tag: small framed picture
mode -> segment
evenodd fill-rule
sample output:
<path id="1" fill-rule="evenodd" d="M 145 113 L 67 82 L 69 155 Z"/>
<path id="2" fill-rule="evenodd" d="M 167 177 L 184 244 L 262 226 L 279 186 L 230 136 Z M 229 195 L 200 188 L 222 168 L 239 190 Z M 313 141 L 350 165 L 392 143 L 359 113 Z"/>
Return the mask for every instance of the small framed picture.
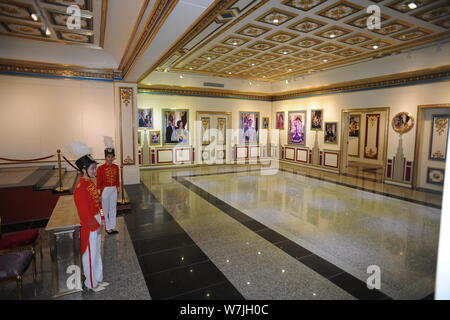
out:
<path id="1" fill-rule="evenodd" d="M 405 112 L 400 112 L 393 117 L 392 122 L 392 126 L 394 130 L 395 131 L 401 134 L 405 133 L 409 131 L 413 128 L 414 124 L 414 118 L 411 113 Z"/>
<path id="2" fill-rule="evenodd" d="M 276 115 L 276 129 L 284 129 L 284 119 L 285 113 L 283 112 L 277 112 Z"/>
<path id="3" fill-rule="evenodd" d="M 138 109 L 138 126 L 139 128 L 148 129 L 153 129 L 153 109 L 151 108 L 147 108 L 143 109 Z"/>
<path id="4" fill-rule="evenodd" d="M 263 118 L 262 122 L 263 126 L 262 128 L 264 129 L 268 129 L 269 127 L 269 117 L 263 117 L 262 120 Z"/>
<path id="5" fill-rule="evenodd" d="M 314 130 L 319 131 L 323 130 L 323 110 L 321 109 L 317 109 L 319 110 L 311 110 L 311 130 Z"/>
<path id="6" fill-rule="evenodd" d="M 360 115 L 350 115 L 349 124 L 349 137 L 359 137 L 360 123 Z"/>
<path id="7" fill-rule="evenodd" d="M 325 122 L 324 142 L 324 143 L 333 144 L 337 144 L 338 142 L 338 131 L 337 133 L 338 127 L 338 123 L 336 122 Z"/>
<path id="8" fill-rule="evenodd" d="M 161 143 L 161 138 L 159 129 L 154 131 L 150 131 L 149 133 L 150 137 L 150 145 L 155 146 L 160 145 Z"/>

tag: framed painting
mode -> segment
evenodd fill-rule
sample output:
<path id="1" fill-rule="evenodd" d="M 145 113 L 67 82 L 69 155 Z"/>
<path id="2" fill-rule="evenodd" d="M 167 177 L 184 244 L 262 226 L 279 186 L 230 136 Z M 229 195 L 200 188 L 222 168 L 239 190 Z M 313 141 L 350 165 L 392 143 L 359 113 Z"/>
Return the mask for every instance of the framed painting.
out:
<path id="1" fill-rule="evenodd" d="M 162 118 L 163 140 L 163 145 L 187 145 L 191 142 L 189 138 L 190 134 L 188 130 L 189 120 L 189 110 L 185 109 L 162 109 Z"/>
<path id="2" fill-rule="evenodd" d="M 138 127 L 144 129 L 153 129 L 153 109 L 151 108 L 144 108 L 142 109 L 138 109 Z"/>
<path id="3" fill-rule="evenodd" d="M 305 145 L 306 141 L 306 111 L 289 111 L 288 114 L 288 134 L 287 136 L 288 140 L 288 144 L 295 145 Z"/>
<path id="4" fill-rule="evenodd" d="M 432 184 L 440 186 L 444 186 L 445 170 L 446 169 L 428 167 L 427 170 L 427 177 L 426 181 L 428 184 Z"/>
<path id="5" fill-rule="evenodd" d="M 394 130 L 395 131 L 401 134 L 405 133 L 409 131 L 413 128 L 414 124 L 414 120 L 413 115 L 407 112 L 400 112 L 393 117 L 392 122 L 392 126 Z"/>
<path id="6" fill-rule="evenodd" d="M 241 143 L 258 143 L 259 139 L 259 118 L 260 112 L 240 112 L 239 137 Z"/>
<path id="7" fill-rule="evenodd" d="M 360 131 L 360 120 L 361 116 L 359 115 L 350 115 L 349 124 L 349 137 L 359 137 Z"/>
<path id="8" fill-rule="evenodd" d="M 269 127 L 269 118 L 267 117 L 263 117 L 262 124 L 262 129 L 268 129 Z"/>
<path id="9" fill-rule="evenodd" d="M 338 142 L 338 131 L 337 133 L 338 127 L 338 123 L 336 122 L 325 122 L 325 124 L 324 143 L 331 144 L 337 144 Z"/>
<path id="10" fill-rule="evenodd" d="M 276 115 L 276 129 L 284 129 L 284 119 L 285 113 L 283 112 L 277 112 Z"/>
<path id="11" fill-rule="evenodd" d="M 315 110 L 311 110 L 311 130 L 318 131 L 322 131 L 323 129 L 323 110 L 321 109 L 317 109 Z"/>
<path id="12" fill-rule="evenodd" d="M 208 117 L 201 117 L 201 123 L 202 127 L 201 128 L 202 144 L 203 146 L 208 145 L 211 143 L 210 134 L 210 118 Z"/>
<path id="13" fill-rule="evenodd" d="M 160 132 L 159 130 L 155 131 L 151 131 L 149 132 L 150 138 L 150 145 L 153 146 L 157 146 L 161 144 L 161 139 Z"/>

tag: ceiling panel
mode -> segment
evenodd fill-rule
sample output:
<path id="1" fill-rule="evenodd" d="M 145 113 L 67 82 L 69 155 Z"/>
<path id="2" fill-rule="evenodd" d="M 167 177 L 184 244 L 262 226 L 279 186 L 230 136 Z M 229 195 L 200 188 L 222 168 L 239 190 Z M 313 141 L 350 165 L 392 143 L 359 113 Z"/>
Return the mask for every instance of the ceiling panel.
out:
<path id="1" fill-rule="evenodd" d="M 22 0 L 14 1 L 0 0 L 0 34 L 10 36 L 33 40 L 54 42 L 64 44 L 72 44 L 90 47 L 103 47 L 103 40 L 104 26 L 106 18 L 107 0 Z M 68 18 L 67 8 L 72 5 L 77 5 L 81 11 L 81 24 L 80 29 L 69 30 L 66 23 Z M 32 20 L 32 14 L 37 14 L 37 20 Z M 47 26 L 51 34 L 45 33 Z"/>
<path id="2" fill-rule="evenodd" d="M 218 28 L 218 18 L 209 22 L 202 21 L 192 26 L 192 30 L 216 30 L 201 38 L 194 32 L 189 43 L 181 41 L 175 44 L 173 48 L 159 62 L 155 69 L 211 75 L 263 80 L 277 80 L 312 71 L 332 68 L 376 56 L 380 57 L 396 50 L 400 51 L 449 37 L 450 4 L 448 0 L 415 0 L 417 8 L 411 10 L 408 5 L 412 0 L 345 1 L 339 0 L 224 0 L 224 9 L 216 15 L 228 21 L 226 27 Z M 367 29 L 367 20 L 369 15 L 366 11 L 367 5 L 378 5 L 381 10 L 381 28 L 372 30 Z M 236 3 L 245 10 L 238 9 Z"/>

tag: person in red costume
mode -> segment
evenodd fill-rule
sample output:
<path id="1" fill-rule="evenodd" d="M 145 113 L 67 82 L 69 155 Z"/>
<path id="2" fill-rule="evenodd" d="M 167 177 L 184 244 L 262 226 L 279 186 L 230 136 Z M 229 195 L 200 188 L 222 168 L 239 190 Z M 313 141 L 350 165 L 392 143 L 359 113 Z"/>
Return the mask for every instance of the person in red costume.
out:
<path id="1" fill-rule="evenodd" d="M 102 207 L 105 220 L 105 226 L 107 234 L 117 234 L 116 225 L 117 203 L 117 198 L 119 191 L 120 184 L 119 177 L 119 167 L 112 162 L 115 160 L 115 151 L 113 147 L 113 141 L 111 137 L 104 137 L 106 149 L 104 151 L 106 162 L 97 169 L 97 187 L 101 196 Z"/>
<path id="2" fill-rule="evenodd" d="M 100 233 L 101 217 L 100 215 L 101 205 L 97 188 L 93 180 L 95 179 L 97 162 L 91 156 L 92 150 L 85 145 L 78 142 L 71 143 L 72 152 L 79 157 L 75 163 L 81 174 L 82 174 L 75 188 L 74 195 L 74 201 L 77 208 L 81 226 L 80 230 L 81 236 L 81 242 L 80 249 L 82 256 L 82 261 L 86 287 L 96 292 L 103 290 L 109 283 L 103 281 L 103 274 L 101 254 L 101 237 Z"/>

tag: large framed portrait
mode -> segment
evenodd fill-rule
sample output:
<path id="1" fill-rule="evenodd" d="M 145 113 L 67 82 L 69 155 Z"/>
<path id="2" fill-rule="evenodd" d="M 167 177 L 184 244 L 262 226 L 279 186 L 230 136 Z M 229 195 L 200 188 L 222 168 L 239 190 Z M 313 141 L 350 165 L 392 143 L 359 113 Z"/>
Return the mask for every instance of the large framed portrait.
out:
<path id="1" fill-rule="evenodd" d="M 143 109 L 138 109 L 138 127 L 141 128 L 149 129 L 153 129 L 153 109 L 151 108 L 147 108 Z"/>
<path id="2" fill-rule="evenodd" d="M 240 133 L 239 135 L 240 139 L 240 143 L 258 143 L 259 139 L 259 118 L 260 112 L 240 112 Z"/>
<path id="3" fill-rule="evenodd" d="M 151 131 L 149 132 L 150 138 L 150 145 L 153 146 L 157 146 L 161 144 L 161 139 L 160 132 L 159 130 L 155 131 Z"/>
<path id="4" fill-rule="evenodd" d="M 336 122 L 325 122 L 324 142 L 324 143 L 333 144 L 337 144 L 338 142 L 338 123 Z"/>
<path id="5" fill-rule="evenodd" d="M 189 123 L 189 110 L 185 109 L 162 109 L 162 115 L 163 145 L 188 145 L 190 142 L 188 127 Z"/>
<path id="6" fill-rule="evenodd" d="M 395 131 L 401 134 L 405 133 L 409 131 L 413 128 L 414 124 L 414 120 L 413 115 L 407 112 L 400 112 L 393 117 L 392 122 L 392 126 L 394 130 Z"/>
<path id="7" fill-rule="evenodd" d="M 210 118 L 208 117 L 201 117 L 201 123 L 202 127 L 201 128 L 202 144 L 203 146 L 208 145 L 211 143 L 210 134 Z"/>
<path id="8" fill-rule="evenodd" d="M 283 112 L 277 112 L 276 115 L 276 129 L 284 129 L 284 119 L 285 113 Z"/>
<path id="9" fill-rule="evenodd" d="M 349 137 L 359 137 L 360 127 L 360 115 L 350 115 L 349 122 Z"/>
<path id="10" fill-rule="evenodd" d="M 324 130 L 323 129 L 323 111 L 322 109 L 319 109 L 315 110 L 311 110 L 311 130 L 320 131 Z"/>
<path id="11" fill-rule="evenodd" d="M 288 144 L 299 145 L 305 145 L 306 141 L 306 111 L 289 111 L 288 114 Z"/>

